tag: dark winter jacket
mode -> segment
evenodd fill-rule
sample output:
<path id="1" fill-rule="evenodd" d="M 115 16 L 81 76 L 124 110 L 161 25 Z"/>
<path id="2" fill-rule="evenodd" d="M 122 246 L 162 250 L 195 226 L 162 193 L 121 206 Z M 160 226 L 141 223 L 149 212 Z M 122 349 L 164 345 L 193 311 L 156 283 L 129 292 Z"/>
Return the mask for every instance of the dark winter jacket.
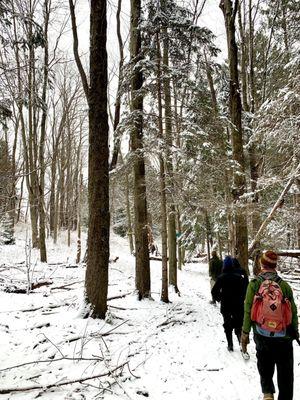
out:
<path id="1" fill-rule="evenodd" d="M 214 286 L 211 291 L 213 299 L 221 302 L 221 313 L 234 312 L 238 313 L 243 311 L 244 303 L 248 282 L 248 278 L 246 273 L 242 270 L 237 270 L 233 268 L 226 268 L 226 272 L 223 272 L 218 278 Z"/>
<path id="2" fill-rule="evenodd" d="M 218 256 L 214 255 L 211 259 L 209 265 L 209 275 L 212 279 L 216 281 L 218 277 L 221 273 L 222 269 L 222 261 Z"/>
<path id="3" fill-rule="evenodd" d="M 255 278 L 249 283 L 248 287 L 245 302 L 244 313 L 243 332 L 249 333 L 252 326 L 255 333 L 256 331 L 256 325 L 251 320 L 251 311 L 253 300 L 255 295 L 258 291 L 261 284 L 261 279 Z M 293 297 L 293 293 L 291 287 L 286 281 L 282 280 L 278 283 L 281 289 L 284 297 L 288 298 L 290 300 L 292 308 L 292 327 L 294 331 L 298 332 L 298 323 L 297 308 Z M 275 270 L 274 272 L 267 272 L 260 274 L 264 279 L 275 280 L 278 276 Z M 289 334 L 287 334 L 285 338 L 289 338 Z"/>

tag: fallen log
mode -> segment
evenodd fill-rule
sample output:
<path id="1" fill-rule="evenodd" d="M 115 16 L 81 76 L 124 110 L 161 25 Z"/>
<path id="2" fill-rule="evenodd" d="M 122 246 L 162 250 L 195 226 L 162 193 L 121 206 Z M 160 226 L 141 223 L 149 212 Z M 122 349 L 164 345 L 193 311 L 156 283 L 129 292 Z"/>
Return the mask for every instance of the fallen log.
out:
<path id="1" fill-rule="evenodd" d="M 48 286 L 52 284 L 54 282 L 50 281 L 42 281 L 34 283 L 33 283 L 29 286 L 29 290 L 28 288 L 20 288 L 14 285 L 10 286 L 7 286 L 4 290 L 4 292 L 8 293 L 21 294 L 27 294 L 27 293 L 43 286 Z"/>
<path id="2" fill-rule="evenodd" d="M 280 250 L 276 252 L 278 256 L 293 257 L 297 258 L 300 257 L 300 249 L 296 249 L 298 250 Z"/>

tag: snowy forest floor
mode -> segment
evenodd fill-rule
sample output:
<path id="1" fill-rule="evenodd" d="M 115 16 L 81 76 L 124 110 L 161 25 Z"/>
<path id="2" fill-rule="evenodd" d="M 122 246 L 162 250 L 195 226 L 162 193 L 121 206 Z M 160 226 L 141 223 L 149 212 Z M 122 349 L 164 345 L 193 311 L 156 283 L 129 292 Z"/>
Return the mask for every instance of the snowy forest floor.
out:
<path id="1" fill-rule="evenodd" d="M 76 245 L 69 248 L 64 244 L 58 246 L 48 245 L 48 264 L 37 263 L 38 255 L 34 250 L 31 256 L 33 283 L 39 280 L 53 282 L 47 286 L 42 286 L 27 294 L 7 293 L 7 287 L 26 288 L 27 274 L 25 263 L 25 233 L 20 231 L 15 245 L 0 247 L 0 393 L 7 389 L 39 387 L 33 390 L 0 394 L 0 399 L 75 399 L 125 399 L 140 400 L 147 397 L 153 400 L 217 400 L 261 400 L 261 395 L 253 339 L 249 345 L 250 361 L 243 361 L 236 340 L 233 353 L 227 352 L 219 306 L 209 305 L 210 295 L 209 280 L 206 264 L 187 264 L 177 276 L 181 297 L 171 291 L 170 296 L 171 304 L 160 303 L 161 270 L 159 261 L 151 261 L 152 292 L 153 300 L 138 302 L 134 293 L 134 258 L 129 253 L 126 240 L 112 235 L 111 258 L 119 257 L 118 261 L 111 264 L 110 273 L 109 297 L 125 295 L 125 297 L 109 300 L 109 314 L 106 322 L 92 319 L 82 319 L 84 267 L 73 265 L 76 254 Z M 300 347 L 294 344 L 295 356 L 295 400 L 300 399 Z M 300 284 L 292 281 L 297 305 L 300 310 Z M 61 386 L 45 387 L 79 379 L 83 381 Z M 102 374 L 105 376 L 87 380 L 82 379 Z"/>

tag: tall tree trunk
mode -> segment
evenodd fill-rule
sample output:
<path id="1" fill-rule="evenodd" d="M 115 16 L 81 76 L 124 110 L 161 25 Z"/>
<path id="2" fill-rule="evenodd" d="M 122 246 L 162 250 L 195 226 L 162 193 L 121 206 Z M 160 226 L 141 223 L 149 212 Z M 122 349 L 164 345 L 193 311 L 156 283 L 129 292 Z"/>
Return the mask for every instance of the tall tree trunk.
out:
<path id="1" fill-rule="evenodd" d="M 230 76 L 230 95 L 229 106 L 230 108 L 231 132 L 233 159 L 238 167 L 234 172 L 233 180 L 234 186 L 233 191 L 233 195 L 235 206 L 235 254 L 243 267 L 248 271 L 248 236 L 247 223 L 246 208 L 241 199 L 246 190 L 245 167 L 245 163 L 243 147 L 242 114 L 242 109 L 239 85 L 238 64 L 238 52 L 235 35 L 235 20 L 239 1 L 235 0 L 234 7 L 231 0 L 222 0 L 220 6 L 224 15 L 227 38 Z"/>
<path id="2" fill-rule="evenodd" d="M 34 142 L 35 140 L 34 133 L 35 125 L 34 116 L 36 104 L 35 99 L 34 75 L 35 73 L 35 60 L 32 35 L 32 18 L 29 24 L 29 41 L 30 43 L 29 48 L 28 80 L 28 128 L 29 136 L 28 140 L 29 162 L 29 178 L 27 181 L 27 187 L 29 195 L 31 225 L 32 237 L 32 245 L 35 249 L 39 247 L 38 232 L 38 203 L 37 188 L 38 184 L 37 179 L 37 174 L 36 155 Z"/>
<path id="3" fill-rule="evenodd" d="M 134 253 L 133 234 L 132 220 L 131 216 L 130 197 L 129 175 L 129 174 L 127 170 L 126 169 L 125 176 L 125 195 L 126 207 L 127 227 L 127 232 L 129 244 L 130 251 L 130 255 Z"/>
<path id="4" fill-rule="evenodd" d="M 66 189 L 66 193 L 65 216 L 65 222 L 67 230 L 67 244 L 69 248 L 71 244 L 71 233 L 72 221 L 73 209 L 71 205 L 71 199 L 72 193 L 71 195 L 73 184 L 72 186 L 72 182 L 71 163 L 72 165 L 71 150 L 72 144 L 71 137 L 71 133 L 70 118 L 67 118 L 67 129 L 66 162 L 66 186 L 65 184 Z"/>
<path id="5" fill-rule="evenodd" d="M 147 208 L 146 193 L 145 166 L 143 150 L 143 95 L 141 92 L 143 85 L 143 78 L 142 69 L 140 64 L 142 59 L 141 48 L 141 35 L 139 25 L 141 14 L 141 0 L 131 0 L 131 16 L 130 39 L 130 55 L 133 68 L 131 82 L 131 109 L 133 114 L 134 122 L 131 131 L 131 144 L 134 155 L 134 198 L 135 220 L 135 242 L 136 264 L 136 286 L 139 300 L 150 296 L 151 285 L 150 282 L 150 269 L 147 232 Z"/>
<path id="6" fill-rule="evenodd" d="M 108 270 L 109 260 L 109 229 L 110 225 L 109 210 L 109 172 L 108 159 L 109 155 L 108 136 L 109 131 L 107 107 L 107 88 L 108 84 L 107 73 L 107 55 L 106 46 L 107 32 L 106 1 L 91 0 L 90 27 L 90 88 L 88 93 L 89 113 L 89 169 L 88 173 L 89 211 L 88 238 L 88 256 L 85 283 L 87 301 L 91 304 L 92 310 L 91 317 L 104 319 L 107 311 Z"/>
<path id="7" fill-rule="evenodd" d="M 24 188 L 25 174 L 25 165 L 23 162 L 22 168 L 21 166 L 20 171 L 22 171 L 22 176 L 20 186 L 20 195 L 18 205 L 17 213 L 17 217 L 16 221 L 17 223 L 20 222 L 21 213 L 23 197 Z"/>
<path id="8" fill-rule="evenodd" d="M 161 231 L 162 253 L 162 280 L 161 301 L 167 303 L 169 302 L 168 291 L 168 256 L 167 252 L 168 250 L 167 219 L 167 210 L 166 187 L 165 164 L 163 153 L 163 149 L 159 149 L 159 171 L 160 193 L 160 204 L 161 212 L 160 216 L 161 222 Z M 164 139 L 163 130 L 163 123 L 162 100 L 161 67 L 161 59 L 160 40 L 159 33 L 156 33 L 157 61 L 157 87 L 158 109 L 158 128 L 159 140 L 162 144 Z"/>
<path id="9" fill-rule="evenodd" d="M 61 175 L 59 175 L 59 176 L 56 188 L 55 207 L 54 217 L 53 236 L 53 241 L 55 245 L 57 243 L 59 224 L 59 209 L 60 199 L 61 181 Z"/>
<path id="10" fill-rule="evenodd" d="M 258 209 L 259 201 L 259 196 L 257 192 L 257 185 L 259 177 L 259 169 L 260 163 L 258 158 L 256 142 L 252 140 L 248 148 L 251 184 L 251 192 L 253 193 L 252 200 L 251 218 L 252 232 L 253 236 L 255 236 L 261 224 L 261 217 Z M 257 101 L 255 77 L 254 60 L 254 31 L 255 13 L 253 17 L 253 11 L 252 0 L 249 0 L 249 76 L 250 107 L 251 115 L 254 115 L 256 108 Z M 260 241 L 257 241 L 256 245 L 255 254 L 253 258 L 253 272 L 256 276 L 260 269 L 260 265 L 259 261 L 260 257 Z M 249 131 L 253 133 L 253 126 L 254 122 L 253 119 L 249 121 Z"/>
<path id="11" fill-rule="evenodd" d="M 54 238 L 55 211 L 55 208 L 56 198 L 58 195 L 56 192 L 56 182 L 57 164 L 57 160 L 56 151 L 58 150 L 54 150 L 54 152 L 52 156 L 51 166 L 51 170 L 50 174 L 51 176 L 50 189 L 49 210 L 49 222 L 50 236 Z"/>
<path id="12" fill-rule="evenodd" d="M 296 179 L 296 184 L 298 192 L 296 193 L 295 194 L 295 202 L 296 214 L 295 233 L 295 240 L 296 248 L 299 249 L 300 249 L 300 179 Z"/>
<path id="13" fill-rule="evenodd" d="M 248 61 L 247 52 L 245 26 L 245 13 L 242 14 L 241 5 L 239 2 L 238 9 L 238 20 L 240 36 L 241 58 L 241 75 L 242 89 L 243 109 L 248 112 L 249 111 L 248 96 L 247 73 L 247 69 L 248 65 L 247 64 Z"/>
<path id="14" fill-rule="evenodd" d="M 206 233 L 207 251 L 207 257 L 208 265 L 210 264 L 211 256 L 211 238 L 212 240 L 211 233 L 211 226 L 209 216 L 207 210 L 205 210 L 205 219 Z"/>
<path id="15" fill-rule="evenodd" d="M 45 150 L 46 132 L 46 123 L 48 110 L 47 103 L 47 98 L 48 76 L 49 68 L 48 39 L 48 30 L 50 13 L 51 1 L 45 0 L 44 5 L 44 38 L 45 42 L 44 49 L 43 82 L 42 98 L 42 102 L 43 106 L 41 124 L 41 131 L 39 147 L 39 166 L 40 170 L 39 185 L 39 196 L 38 200 L 39 216 L 39 237 L 40 259 L 41 262 L 47 262 L 46 238 L 45 229 L 45 169 L 45 158 L 44 154 Z"/>
<path id="16" fill-rule="evenodd" d="M 82 192 L 83 180 L 82 167 L 80 162 L 80 166 L 78 172 L 79 173 L 78 186 L 77 191 L 78 189 L 77 202 L 77 247 L 76 264 L 80 263 L 81 255 L 81 198 Z"/>
<path id="17" fill-rule="evenodd" d="M 172 149 L 173 142 L 172 131 L 172 120 L 171 97 L 171 88 L 169 74 L 169 44 L 168 31 L 166 26 L 163 26 L 162 30 L 163 36 L 163 61 L 164 69 L 163 86 L 164 94 L 165 116 L 165 127 L 166 149 L 166 161 L 167 185 L 170 193 L 169 200 L 168 223 L 169 260 L 169 284 L 174 286 L 176 293 L 178 292 L 177 277 L 177 257 L 176 252 L 177 248 L 176 241 L 176 208 L 174 202 L 174 185 L 173 181 L 174 177 Z M 162 13 L 166 11 L 167 5 L 165 0 L 161 0 Z"/>
<path id="18" fill-rule="evenodd" d="M 178 205 L 177 207 L 177 220 L 178 234 L 179 236 L 177 241 L 177 245 L 178 263 L 178 269 L 181 270 L 184 263 L 184 253 L 182 245 L 182 241 L 180 237 L 182 232 L 181 219 L 180 210 Z"/>
<path id="19" fill-rule="evenodd" d="M 116 99 L 115 107 L 115 111 L 113 124 L 114 138 L 114 145 L 111 163 L 110 164 L 110 170 L 113 170 L 116 166 L 118 160 L 118 156 L 120 149 L 121 139 L 119 135 L 117 135 L 117 129 L 120 121 L 121 101 L 121 90 L 123 78 L 122 70 L 123 70 L 124 59 L 123 42 L 121 32 L 121 27 L 120 16 L 121 12 L 122 0 L 118 0 L 118 4 L 116 16 L 117 24 L 117 35 L 119 47 L 119 58 L 120 56 L 119 62 L 118 85 Z"/>
<path id="20" fill-rule="evenodd" d="M 19 115 L 18 115 L 16 120 L 14 132 L 14 138 L 12 150 L 12 165 L 11 174 L 12 180 L 9 197 L 10 195 L 9 204 L 9 216 L 11 223 L 13 235 L 14 235 L 14 227 L 16 222 L 17 200 L 16 192 L 17 178 L 16 173 L 17 169 L 16 156 L 17 151 L 18 133 L 20 123 L 20 119 Z"/>

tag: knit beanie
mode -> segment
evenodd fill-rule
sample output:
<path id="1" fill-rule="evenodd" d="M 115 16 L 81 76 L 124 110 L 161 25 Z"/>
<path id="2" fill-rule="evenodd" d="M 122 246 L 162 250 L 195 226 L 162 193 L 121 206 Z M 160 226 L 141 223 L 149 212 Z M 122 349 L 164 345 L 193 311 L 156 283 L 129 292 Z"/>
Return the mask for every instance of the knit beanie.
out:
<path id="1" fill-rule="evenodd" d="M 231 256 L 226 256 L 223 261 L 223 270 L 224 272 L 229 271 L 233 269 L 233 260 Z"/>
<path id="2" fill-rule="evenodd" d="M 274 252 L 270 250 L 263 253 L 260 260 L 261 266 L 263 268 L 275 269 L 277 265 L 278 255 Z"/>

